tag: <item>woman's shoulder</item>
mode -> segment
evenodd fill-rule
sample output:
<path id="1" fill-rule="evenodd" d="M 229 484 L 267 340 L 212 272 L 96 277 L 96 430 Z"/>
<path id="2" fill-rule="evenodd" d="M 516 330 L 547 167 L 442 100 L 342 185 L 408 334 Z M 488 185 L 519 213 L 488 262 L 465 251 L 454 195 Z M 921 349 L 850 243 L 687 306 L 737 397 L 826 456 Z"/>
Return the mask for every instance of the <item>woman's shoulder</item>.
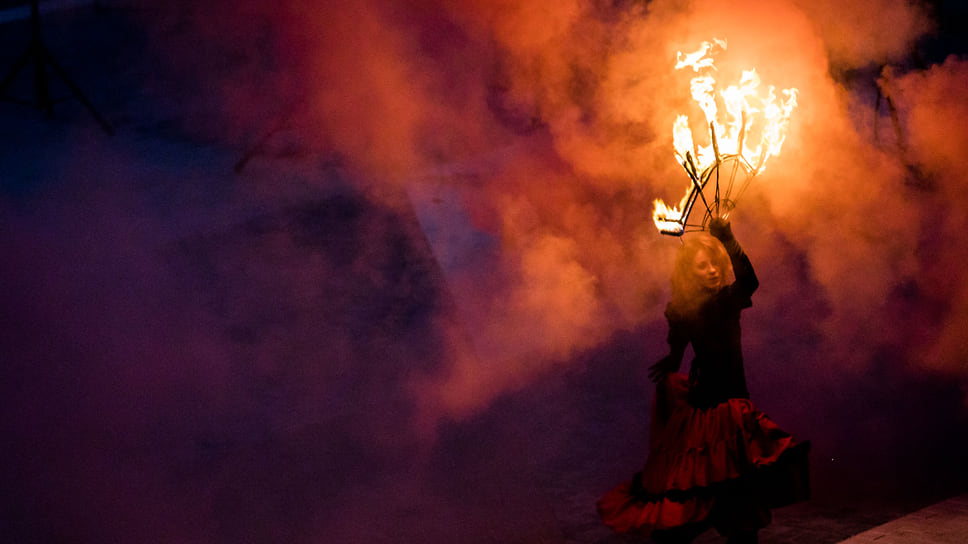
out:
<path id="1" fill-rule="evenodd" d="M 685 317 L 683 310 L 680 305 L 677 305 L 670 301 L 666 306 L 664 313 L 664 315 L 669 322 L 677 322 L 682 321 Z"/>
<path id="2" fill-rule="evenodd" d="M 752 303 L 751 293 L 741 287 L 737 281 L 721 289 L 717 296 L 724 303 L 735 307 L 739 310 L 751 307 Z"/>
<path id="3" fill-rule="evenodd" d="M 692 301 L 692 304 L 685 303 L 675 304 L 673 301 L 667 304 L 664 314 L 667 320 L 671 323 L 684 323 L 696 320 L 702 314 L 704 310 L 709 304 L 714 297 L 710 297 L 700 301 Z"/>

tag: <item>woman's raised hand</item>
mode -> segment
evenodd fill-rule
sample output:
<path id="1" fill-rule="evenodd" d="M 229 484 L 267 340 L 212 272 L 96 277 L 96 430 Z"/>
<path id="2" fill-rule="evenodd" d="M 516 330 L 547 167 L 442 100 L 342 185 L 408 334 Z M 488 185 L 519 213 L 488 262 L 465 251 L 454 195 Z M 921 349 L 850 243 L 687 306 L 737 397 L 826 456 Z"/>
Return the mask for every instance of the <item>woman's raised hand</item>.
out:
<path id="1" fill-rule="evenodd" d="M 709 225 L 709 230 L 710 234 L 721 241 L 725 241 L 733 238 L 730 223 L 726 220 L 720 217 L 711 218 Z"/>

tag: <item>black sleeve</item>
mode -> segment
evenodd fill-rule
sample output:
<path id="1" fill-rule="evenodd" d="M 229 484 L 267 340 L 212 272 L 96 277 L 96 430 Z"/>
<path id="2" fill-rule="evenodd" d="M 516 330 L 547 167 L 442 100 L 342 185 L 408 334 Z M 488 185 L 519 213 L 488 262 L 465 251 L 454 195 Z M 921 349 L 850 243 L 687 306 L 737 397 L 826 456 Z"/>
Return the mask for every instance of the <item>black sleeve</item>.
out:
<path id="1" fill-rule="evenodd" d="M 723 244 L 730 258 L 735 277 L 735 281 L 731 288 L 735 296 L 743 301 L 742 307 L 749 307 L 752 303 L 750 296 L 758 289 L 759 283 L 750 261 L 738 242 L 732 234 L 730 228 L 715 233 Z"/>
<path id="2" fill-rule="evenodd" d="M 674 361 L 680 366 L 687 346 L 690 341 L 682 323 L 667 309 L 665 313 L 668 322 L 669 328 L 667 339 L 670 349 L 669 359 Z"/>

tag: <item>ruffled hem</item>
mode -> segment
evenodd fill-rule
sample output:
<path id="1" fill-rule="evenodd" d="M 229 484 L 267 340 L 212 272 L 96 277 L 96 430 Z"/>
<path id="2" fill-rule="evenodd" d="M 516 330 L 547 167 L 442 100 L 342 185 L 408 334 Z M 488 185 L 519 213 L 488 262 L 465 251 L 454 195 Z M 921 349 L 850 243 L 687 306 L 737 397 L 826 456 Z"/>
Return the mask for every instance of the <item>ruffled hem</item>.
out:
<path id="1" fill-rule="evenodd" d="M 605 523 L 620 532 L 640 532 L 644 534 L 704 521 L 713 512 L 717 499 L 741 495 L 762 510 L 788 505 L 809 498 L 807 454 L 810 442 L 798 442 L 745 399 L 731 399 L 711 408 L 696 409 L 684 402 L 684 376 L 674 374 L 661 401 L 666 402 L 667 419 L 654 416 L 649 457 L 642 472 L 605 494 L 598 504 L 598 510 Z"/>
<path id="2" fill-rule="evenodd" d="M 673 528 L 682 525 L 690 520 L 700 521 L 707 518 L 713 507 L 714 501 L 712 497 L 696 497 L 683 501 L 677 501 L 667 497 L 662 497 L 649 501 L 643 501 L 636 492 L 635 479 L 618 485 L 603 496 L 597 503 L 597 509 L 605 524 L 618 532 L 624 533 L 637 532 L 647 536 L 653 531 Z"/>
<path id="3" fill-rule="evenodd" d="M 671 490 L 686 490 L 705 487 L 738 477 L 754 469 L 774 464 L 784 452 L 795 444 L 793 437 L 781 429 L 763 413 L 755 409 L 750 401 L 745 399 L 731 399 L 710 409 L 679 409 L 674 412 L 655 442 L 642 473 L 643 488 L 649 493 L 658 494 Z"/>

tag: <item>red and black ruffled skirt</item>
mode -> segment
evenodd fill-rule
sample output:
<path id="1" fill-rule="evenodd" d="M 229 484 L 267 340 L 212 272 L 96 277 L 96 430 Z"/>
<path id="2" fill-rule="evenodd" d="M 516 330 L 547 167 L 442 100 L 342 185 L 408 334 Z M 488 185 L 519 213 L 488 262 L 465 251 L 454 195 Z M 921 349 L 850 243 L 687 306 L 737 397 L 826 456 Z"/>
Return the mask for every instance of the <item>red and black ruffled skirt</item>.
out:
<path id="1" fill-rule="evenodd" d="M 697 527 L 713 526 L 721 533 L 756 530 L 770 523 L 770 509 L 807 499 L 809 495 L 807 454 L 810 442 L 798 442 L 745 399 L 732 399 L 709 408 L 696 408 L 686 403 L 687 379 L 683 374 L 671 374 L 663 385 L 660 403 L 654 407 L 648 459 L 642 471 L 605 494 L 596 505 L 604 522 L 618 532 L 648 535 Z"/>

